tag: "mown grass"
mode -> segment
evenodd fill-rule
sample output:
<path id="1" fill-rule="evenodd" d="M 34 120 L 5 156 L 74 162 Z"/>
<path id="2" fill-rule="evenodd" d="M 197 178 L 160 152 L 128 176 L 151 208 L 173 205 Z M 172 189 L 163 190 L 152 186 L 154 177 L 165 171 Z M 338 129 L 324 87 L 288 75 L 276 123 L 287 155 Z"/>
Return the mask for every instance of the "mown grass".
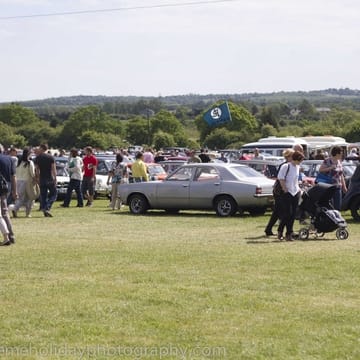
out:
<path id="1" fill-rule="evenodd" d="M 22 212 L 13 222 L 18 242 L 13 246 L 0 249 L 1 262 L 0 357 L 11 359 L 77 359 L 81 358 L 108 359 L 354 359 L 360 358 L 360 323 L 359 246 L 360 225 L 349 222 L 349 239 L 345 241 L 336 240 L 335 232 L 327 234 L 320 240 L 281 242 L 263 236 L 263 230 L 270 214 L 261 217 L 239 216 L 223 219 L 211 213 L 183 212 L 176 216 L 155 211 L 143 216 L 131 216 L 127 209 L 113 212 L 107 208 L 107 200 L 97 200 L 93 208 L 59 208 L 56 203 L 53 210 L 54 218 L 45 218 L 34 209 L 31 219 L 23 218 Z"/>

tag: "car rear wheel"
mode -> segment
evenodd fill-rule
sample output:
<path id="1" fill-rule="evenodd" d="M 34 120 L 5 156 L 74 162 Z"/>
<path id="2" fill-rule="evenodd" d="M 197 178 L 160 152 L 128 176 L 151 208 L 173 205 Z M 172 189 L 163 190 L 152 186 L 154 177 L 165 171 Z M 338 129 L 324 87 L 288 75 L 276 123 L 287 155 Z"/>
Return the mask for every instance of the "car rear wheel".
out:
<path id="1" fill-rule="evenodd" d="M 351 214 L 354 220 L 358 222 L 360 222 L 360 196 L 356 196 L 351 202 L 350 211 L 351 209 Z"/>
<path id="2" fill-rule="evenodd" d="M 147 200 L 144 195 L 140 194 L 135 194 L 131 196 L 128 203 L 129 207 L 131 213 L 134 214 L 138 215 L 139 214 L 143 214 L 148 210 L 149 206 Z"/>
<path id="3" fill-rule="evenodd" d="M 235 201 L 232 197 L 228 196 L 219 196 L 215 201 L 215 207 L 216 213 L 218 216 L 225 217 L 234 215 L 238 209 L 237 205 Z"/>

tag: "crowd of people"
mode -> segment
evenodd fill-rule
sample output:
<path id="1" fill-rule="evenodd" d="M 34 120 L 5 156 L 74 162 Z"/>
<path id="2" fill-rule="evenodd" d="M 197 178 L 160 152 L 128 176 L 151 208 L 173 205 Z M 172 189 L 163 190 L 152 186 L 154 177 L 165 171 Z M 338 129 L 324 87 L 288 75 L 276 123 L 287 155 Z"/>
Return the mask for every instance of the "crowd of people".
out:
<path id="1" fill-rule="evenodd" d="M 19 158 L 15 148 L 11 148 L 5 153 L 4 148 L 0 144 L 0 173 L 6 181 L 8 186 L 7 193 L 1 195 L 0 230 L 3 236 L 0 246 L 15 244 L 15 237 L 9 212 L 16 218 L 21 207 L 25 207 L 25 217 L 31 217 L 31 212 L 35 200 L 39 197 L 40 209 L 45 217 L 53 217 L 51 210 L 54 203 L 57 198 L 57 179 L 55 158 L 50 152 L 46 144 L 42 144 L 32 150 L 28 147 L 24 148 Z M 275 203 L 271 217 L 265 229 L 266 236 L 275 236 L 272 230 L 278 220 L 279 222 L 276 235 L 279 240 L 293 241 L 294 237 L 293 227 L 301 194 L 299 183 L 301 178 L 300 165 L 304 158 L 304 154 L 301 145 L 296 145 L 291 149 L 286 149 L 283 153 L 285 161 L 280 165 L 277 177 L 282 187 L 282 194 L 273 194 Z M 69 208 L 73 192 L 76 192 L 77 207 L 93 206 L 98 160 L 91 146 L 84 148 L 83 156 L 80 156 L 80 150 L 75 148 L 71 149 L 67 165 L 70 179 L 66 194 L 63 203 L 59 206 Z M 318 153 L 323 157 L 323 162 L 320 168 L 320 173 L 325 174 L 337 188 L 333 200 L 334 209 L 341 210 L 342 194 L 347 191 L 341 161 L 343 156 L 341 147 L 334 146 L 328 156 Z M 110 207 L 113 211 L 122 207 L 119 194 L 121 184 L 129 182 L 128 154 L 124 151 L 119 151 L 108 174 L 107 184 L 111 186 L 111 196 Z M 155 152 L 150 148 L 137 152 L 131 168 L 133 182 L 144 182 L 149 181 L 146 164 L 163 160 L 164 156 L 161 151 Z M 189 151 L 187 162 L 208 162 L 212 161 L 206 150 L 201 149 L 200 153 L 193 151 Z M 256 156 L 260 158 L 261 154 L 257 152 Z"/>
<path id="2" fill-rule="evenodd" d="M 265 229 L 265 236 L 271 236 L 275 235 L 272 230 L 278 220 L 279 222 L 276 235 L 279 240 L 293 241 L 295 237 L 293 227 L 298 211 L 298 206 L 302 191 L 298 183 L 301 182 L 300 164 L 304 159 L 304 154 L 301 145 L 296 145 L 291 149 L 284 150 L 283 154 L 285 161 L 279 167 L 277 177 L 281 185 L 282 191 L 279 195 L 274 193 L 274 206 L 272 215 Z M 347 192 L 347 188 L 343 172 L 342 162 L 343 154 L 342 148 L 338 146 L 334 146 L 331 150 L 330 155 L 324 156 L 323 161 L 318 171 L 322 175 L 326 174 L 328 179 L 327 183 L 335 186 L 336 190 L 332 199 L 333 208 L 340 211 L 342 207 L 342 200 L 343 194 Z M 322 181 L 319 175 L 317 181 Z M 284 229 L 286 231 L 284 237 Z"/>

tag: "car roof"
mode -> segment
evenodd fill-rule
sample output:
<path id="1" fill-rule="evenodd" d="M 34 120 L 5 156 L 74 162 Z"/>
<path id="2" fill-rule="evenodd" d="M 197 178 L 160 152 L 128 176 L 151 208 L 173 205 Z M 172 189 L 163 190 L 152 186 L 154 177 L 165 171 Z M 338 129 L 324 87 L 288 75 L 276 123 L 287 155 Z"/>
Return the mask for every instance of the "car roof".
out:
<path id="1" fill-rule="evenodd" d="M 206 163 L 187 163 L 183 164 L 183 166 L 196 167 L 210 167 L 208 166 L 217 167 L 228 168 L 232 167 L 241 166 L 248 166 L 245 164 L 234 163 L 216 162 L 208 162 Z"/>
<path id="2" fill-rule="evenodd" d="M 243 165 L 252 164 L 256 164 L 273 165 L 277 165 L 282 163 L 286 160 L 284 159 L 250 159 L 248 160 L 235 160 L 231 162 L 234 164 L 245 164 Z"/>

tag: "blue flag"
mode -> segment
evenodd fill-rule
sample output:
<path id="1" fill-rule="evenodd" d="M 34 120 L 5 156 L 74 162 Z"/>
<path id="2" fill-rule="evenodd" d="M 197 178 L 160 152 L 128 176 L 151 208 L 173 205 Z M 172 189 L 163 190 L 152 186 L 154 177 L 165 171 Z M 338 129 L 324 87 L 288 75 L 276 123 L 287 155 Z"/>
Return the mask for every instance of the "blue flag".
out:
<path id="1" fill-rule="evenodd" d="M 232 120 L 230 112 L 227 101 L 223 103 L 213 108 L 212 108 L 205 113 L 204 115 L 204 119 L 208 124 L 210 126 L 217 126 L 223 124 Z"/>

